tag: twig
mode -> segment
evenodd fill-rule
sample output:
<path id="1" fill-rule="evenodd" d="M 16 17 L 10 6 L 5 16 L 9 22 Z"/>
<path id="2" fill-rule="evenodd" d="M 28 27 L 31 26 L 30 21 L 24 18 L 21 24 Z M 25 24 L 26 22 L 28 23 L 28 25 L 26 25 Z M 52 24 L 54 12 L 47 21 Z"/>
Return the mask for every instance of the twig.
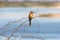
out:
<path id="1" fill-rule="evenodd" d="M 12 21 L 7 22 L 9 23 L 5 25 L 4 27 L 0 28 L 0 30 L 2 30 L 4 31 L 0 32 L 0 34 L 4 32 L 5 31 L 5 28 L 6 30 L 8 26 L 17 22 L 22 21 L 20 20 L 25 19 L 27 18 L 22 18 L 17 21 L 13 21 L 15 22 L 10 23 Z M 3 29 L 4 29 L 4 30 L 3 30 Z"/>
<path id="2" fill-rule="evenodd" d="M 9 40 L 14 34 L 22 25 L 28 21 L 27 19 L 25 22 L 21 24 L 18 28 L 14 29 L 13 33 L 6 39 Z"/>

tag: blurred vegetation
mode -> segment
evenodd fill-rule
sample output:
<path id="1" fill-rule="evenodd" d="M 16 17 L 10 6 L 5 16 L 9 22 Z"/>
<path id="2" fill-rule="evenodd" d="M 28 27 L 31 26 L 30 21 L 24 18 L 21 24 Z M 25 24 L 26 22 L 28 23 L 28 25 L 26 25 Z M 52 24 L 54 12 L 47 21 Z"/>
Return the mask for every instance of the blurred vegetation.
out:
<path id="1" fill-rule="evenodd" d="M 4 2 L 0 1 L 0 7 L 26 7 L 35 6 L 33 7 L 38 6 L 36 7 L 44 6 L 48 7 L 52 6 L 56 6 L 56 4 L 60 4 L 60 2 Z"/>
<path id="2" fill-rule="evenodd" d="M 55 14 L 51 14 L 47 13 L 48 14 L 39 14 L 38 17 L 53 17 L 54 15 Z"/>

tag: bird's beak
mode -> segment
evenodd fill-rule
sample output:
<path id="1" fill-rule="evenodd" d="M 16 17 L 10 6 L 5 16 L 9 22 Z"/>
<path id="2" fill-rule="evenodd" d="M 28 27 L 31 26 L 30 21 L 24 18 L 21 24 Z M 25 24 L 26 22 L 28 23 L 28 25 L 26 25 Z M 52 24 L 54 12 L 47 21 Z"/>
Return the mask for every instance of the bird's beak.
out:
<path id="1" fill-rule="evenodd" d="M 36 12 L 31 12 L 34 13 Z"/>

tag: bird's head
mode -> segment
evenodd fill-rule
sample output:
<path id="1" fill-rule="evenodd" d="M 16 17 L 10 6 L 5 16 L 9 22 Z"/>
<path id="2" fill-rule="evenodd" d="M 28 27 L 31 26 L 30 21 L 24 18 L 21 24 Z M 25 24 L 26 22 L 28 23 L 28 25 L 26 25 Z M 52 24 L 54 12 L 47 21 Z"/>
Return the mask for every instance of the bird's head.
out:
<path id="1" fill-rule="evenodd" d="M 34 13 L 36 12 L 30 11 L 30 13 Z"/>

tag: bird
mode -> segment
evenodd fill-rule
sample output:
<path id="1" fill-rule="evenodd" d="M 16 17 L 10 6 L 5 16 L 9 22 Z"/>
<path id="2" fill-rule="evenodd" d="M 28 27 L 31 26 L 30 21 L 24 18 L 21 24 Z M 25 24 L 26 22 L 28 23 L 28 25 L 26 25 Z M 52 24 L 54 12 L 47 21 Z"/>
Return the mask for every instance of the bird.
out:
<path id="1" fill-rule="evenodd" d="M 29 24 L 31 27 L 31 22 L 33 17 L 33 13 L 35 12 L 31 11 L 29 13 L 28 19 L 29 17 Z"/>

